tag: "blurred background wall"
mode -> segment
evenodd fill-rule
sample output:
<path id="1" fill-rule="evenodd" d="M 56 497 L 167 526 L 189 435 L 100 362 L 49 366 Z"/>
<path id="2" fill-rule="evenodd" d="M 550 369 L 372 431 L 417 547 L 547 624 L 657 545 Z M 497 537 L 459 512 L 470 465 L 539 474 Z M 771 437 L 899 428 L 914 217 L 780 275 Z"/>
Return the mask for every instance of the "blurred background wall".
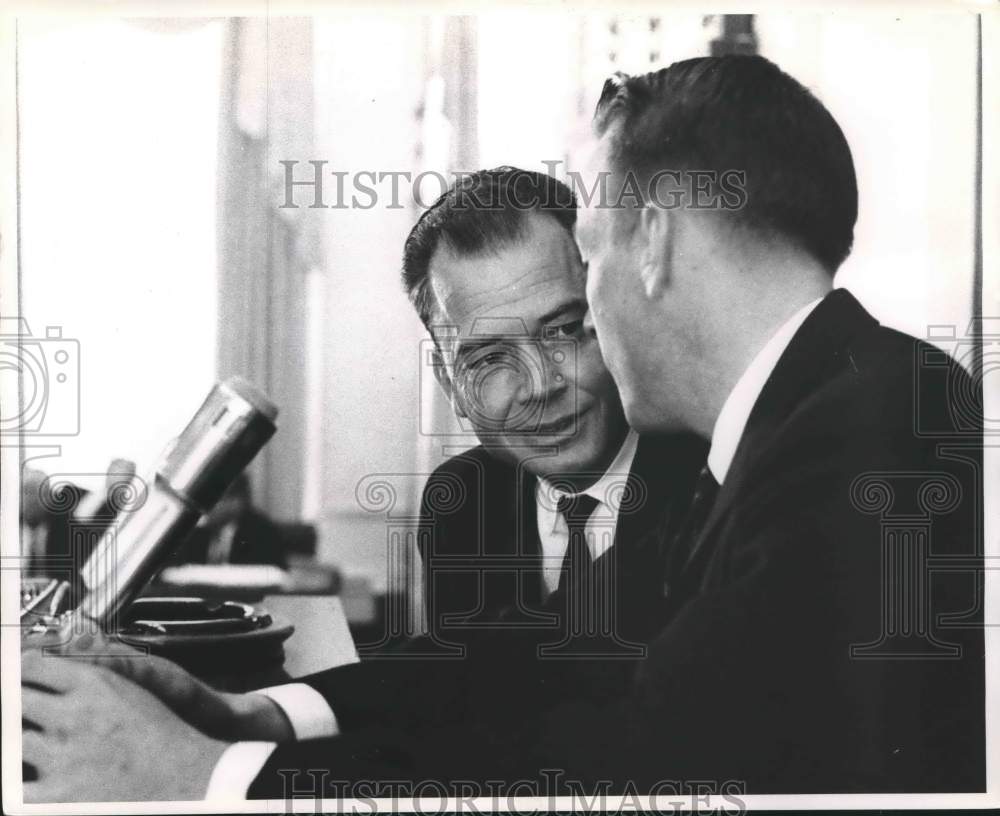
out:
<path id="1" fill-rule="evenodd" d="M 241 373 L 281 404 L 280 431 L 251 471 L 256 503 L 278 519 L 306 519 L 319 527 L 319 558 L 384 589 L 389 549 L 402 547 L 424 476 L 449 453 L 473 443 L 457 429 L 426 365 L 423 330 L 397 283 L 403 239 L 422 208 L 442 190 L 433 176 L 415 196 L 410 184 L 375 183 L 380 198 L 339 205 L 334 173 L 440 173 L 508 163 L 564 173 L 584 135 L 603 80 L 614 71 L 644 72 L 687 57 L 730 51 L 756 51 L 771 58 L 818 94 L 841 124 L 854 151 L 862 199 L 854 251 L 839 276 L 882 321 L 923 337 L 934 324 L 965 332 L 972 312 L 975 238 L 977 18 L 966 12 L 911 17 L 886 14 L 712 16 L 667 12 L 654 16 L 579 15 L 522 10 L 469 17 L 346 14 L 320 17 L 189 20 L 21 21 L 18 31 L 22 313 L 36 337 L 55 326 L 79 345 L 79 433 L 54 440 L 61 448 L 36 466 L 96 481 L 113 455 L 151 464 L 162 445 L 179 431 L 215 378 Z M 313 207 L 309 188 L 293 188 L 296 207 L 286 207 L 288 163 L 295 181 L 313 179 L 313 162 L 323 162 L 325 207 Z M 404 558 L 392 580 L 413 581 L 415 566 Z"/>

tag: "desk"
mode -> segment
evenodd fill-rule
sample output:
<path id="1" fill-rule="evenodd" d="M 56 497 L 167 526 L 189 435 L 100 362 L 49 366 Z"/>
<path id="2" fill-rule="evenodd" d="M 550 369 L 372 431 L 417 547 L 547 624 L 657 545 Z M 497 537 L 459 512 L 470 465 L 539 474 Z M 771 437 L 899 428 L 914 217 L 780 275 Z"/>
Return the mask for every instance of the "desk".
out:
<path id="1" fill-rule="evenodd" d="M 272 614 L 289 620 L 295 627 L 295 631 L 284 644 L 285 658 L 283 669 L 290 677 L 295 678 L 337 666 L 358 662 L 358 657 L 340 598 L 329 595 L 272 595 L 264 598 L 260 606 Z"/>
<path id="2" fill-rule="evenodd" d="M 185 663 L 190 670 L 217 689 L 233 692 L 243 692 L 287 682 L 305 675 L 342 665 L 357 662 L 358 658 L 341 601 L 338 597 L 327 595 L 282 595 L 270 595 L 253 605 L 292 624 L 296 629 L 283 645 L 284 659 L 282 664 L 271 663 L 251 668 L 236 666 L 220 671 L 216 668 L 200 671 L 197 663 Z"/>

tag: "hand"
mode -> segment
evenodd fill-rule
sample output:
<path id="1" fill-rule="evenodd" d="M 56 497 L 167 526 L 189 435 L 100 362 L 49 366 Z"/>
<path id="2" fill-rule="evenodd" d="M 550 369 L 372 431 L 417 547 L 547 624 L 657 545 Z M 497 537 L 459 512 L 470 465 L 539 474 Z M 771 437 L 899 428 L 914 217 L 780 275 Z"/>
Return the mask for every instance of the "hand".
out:
<path id="1" fill-rule="evenodd" d="M 280 742 L 294 739 L 294 733 L 290 723 L 281 708 L 272 699 L 260 694 L 234 694 L 217 691 L 171 661 L 139 650 L 109 636 L 87 633 L 53 647 L 58 654 L 71 655 L 62 662 L 86 662 L 103 667 L 137 684 L 151 693 L 186 722 L 212 738 L 229 741 L 250 740 Z M 43 641 L 40 645 L 51 645 L 53 641 Z M 54 661 L 59 655 L 51 655 Z"/>
<path id="2" fill-rule="evenodd" d="M 193 800 L 204 798 L 210 775 L 228 743 L 209 738 L 180 719 L 153 695 L 106 668 L 32 650 L 22 655 L 23 759 L 37 770 L 38 780 L 24 783 L 24 801 L 35 803 L 94 801 Z"/>

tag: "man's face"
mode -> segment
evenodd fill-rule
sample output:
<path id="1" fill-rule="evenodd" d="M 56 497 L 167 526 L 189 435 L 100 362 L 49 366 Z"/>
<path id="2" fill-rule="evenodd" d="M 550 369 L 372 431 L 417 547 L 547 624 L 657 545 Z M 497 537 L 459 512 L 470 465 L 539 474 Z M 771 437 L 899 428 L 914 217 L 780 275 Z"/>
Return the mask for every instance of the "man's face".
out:
<path id="1" fill-rule="evenodd" d="M 585 273 L 571 235 L 550 215 L 527 212 L 524 238 L 498 251 L 462 258 L 442 246 L 431 259 L 429 276 L 437 307 L 434 332 L 445 362 L 448 388 L 457 412 L 468 419 L 480 439 L 510 461 L 521 462 L 537 476 L 579 474 L 583 483 L 593 481 L 608 467 L 628 431 L 618 394 L 593 335 L 582 326 L 586 312 Z"/>
<path id="2" fill-rule="evenodd" d="M 661 353 L 671 327 L 644 292 L 639 271 L 645 259 L 638 213 L 634 210 L 614 209 L 609 204 L 617 200 L 616 185 L 621 183 L 613 176 L 607 181 L 608 196 L 595 195 L 579 211 L 576 236 L 587 270 L 587 297 L 593 322 L 604 358 L 616 381 L 629 423 L 639 431 L 673 429 L 677 427 L 670 417 L 669 406 L 663 406 L 662 393 L 670 364 Z M 586 159 L 584 179 L 588 188 L 599 178 L 598 173 L 609 173 L 608 142 L 607 137 L 593 143 Z"/>

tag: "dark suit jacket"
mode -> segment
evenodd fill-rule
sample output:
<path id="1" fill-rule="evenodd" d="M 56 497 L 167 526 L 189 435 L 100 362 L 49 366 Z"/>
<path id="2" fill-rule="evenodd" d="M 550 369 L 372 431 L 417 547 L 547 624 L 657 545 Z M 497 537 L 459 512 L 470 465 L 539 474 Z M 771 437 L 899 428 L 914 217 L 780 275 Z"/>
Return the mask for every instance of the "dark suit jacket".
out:
<path id="1" fill-rule="evenodd" d="M 535 719 L 558 699 L 621 685 L 618 675 L 632 673 L 638 662 L 631 642 L 641 640 L 650 620 L 649 601 L 657 602 L 657 553 L 632 547 L 649 531 L 675 528 L 683 518 L 708 445 L 689 433 L 641 439 L 623 490 L 615 544 L 594 565 L 612 566 L 618 583 L 631 589 L 616 599 L 615 634 L 626 646 L 612 642 L 608 661 L 595 658 L 539 660 L 538 649 L 561 644 L 566 626 L 565 596 L 557 591 L 542 604 L 534 477 L 495 459 L 480 447 L 448 460 L 430 477 L 424 491 L 420 524 L 421 548 L 431 569 L 433 624 L 430 633 L 389 654 L 303 678 L 330 702 L 342 730 L 380 733 L 384 729 L 404 739 L 444 726 L 473 720 L 519 722 Z M 433 565 L 438 557 L 447 562 L 438 581 Z"/>
<path id="2" fill-rule="evenodd" d="M 682 568 L 661 571 L 665 589 L 646 658 L 608 694 L 575 697 L 533 720 L 508 724 L 475 721 L 417 734 L 376 727 L 328 740 L 279 747 L 250 789 L 251 796 L 282 795 L 280 768 L 330 768 L 333 779 L 538 779 L 541 768 L 559 768 L 564 779 L 591 784 L 606 779 L 648 790 L 661 780 L 736 781 L 750 793 L 984 790 L 985 780 L 984 666 L 982 625 L 981 394 L 963 371 L 917 340 L 879 326 L 845 290 L 829 294 L 798 330 L 758 399 L 711 515 Z M 652 534 L 634 548 L 662 552 L 662 539 Z"/>
<path id="3" fill-rule="evenodd" d="M 542 547 L 538 532 L 536 492 L 538 481 L 532 474 L 490 454 L 482 444 L 441 464 L 428 480 L 423 493 L 418 543 L 423 561 L 425 598 L 428 627 L 441 642 L 466 641 L 469 629 L 495 627 L 518 613 L 526 621 L 541 625 L 546 594 L 542 570 Z M 599 531 L 605 520 L 618 546 L 627 550 L 671 514 L 676 518 L 683 514 L 697 473 L 707 454 L 707 444 L 695 436 L 682 434 L 640 436 L 629 473 L 612 474 L 609 502 L 621 508 L 613 531 L 613 518 L 602 509 L 595 512 L 594 521 Z"/>

